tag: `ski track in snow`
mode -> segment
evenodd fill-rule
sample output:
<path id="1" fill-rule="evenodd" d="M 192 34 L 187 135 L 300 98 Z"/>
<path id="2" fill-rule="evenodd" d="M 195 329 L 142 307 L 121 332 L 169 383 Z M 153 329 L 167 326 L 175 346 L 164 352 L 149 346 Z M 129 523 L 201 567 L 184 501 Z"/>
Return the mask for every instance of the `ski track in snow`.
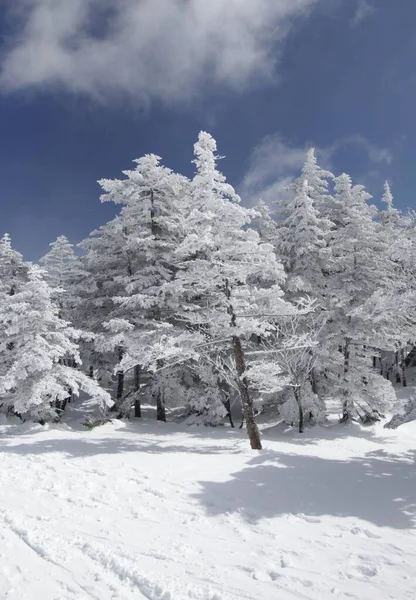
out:
<path id="1" fill-rule="evenodd" d="M 0 509 L 0 598 L 7 600 L 193 600 L 347 600 L 415 600 L 416 539 L 414 525 L 416 511 L 415 424 L 408 424 L 397 431 L 353 429 L 311 430 L 303 438 L 293 434 L 265 432 L 263 453 L 248 451 L 244 431 L 183 429 L 170 425 L 162 426 L 146 422 L 129 424 L 115 423 L 87 432 L 58 428 L 24 430 L 8 425 L 1 426 Z"/>

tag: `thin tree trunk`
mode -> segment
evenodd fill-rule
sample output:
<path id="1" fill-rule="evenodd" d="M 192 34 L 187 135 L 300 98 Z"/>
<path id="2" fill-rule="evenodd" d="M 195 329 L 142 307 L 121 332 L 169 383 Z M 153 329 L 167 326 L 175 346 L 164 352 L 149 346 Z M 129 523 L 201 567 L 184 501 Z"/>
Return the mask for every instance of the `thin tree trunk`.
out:
<path id="1" fill-rule="evenodd" d="M 110 408 L 110 412 L 118 413 L 116 418 L 122 418 L 125 416 L 120 409 L 122 404 L 122 400 L 124 392 L 124 382 L 125 378 L 124 371 L 120 369 L 118 370 L 116 375 L 117 377 L 117 381 L 116 400 L 112 407 Z M 123 349 L 119 347 L 118 350 L 118 356 L 120 362 L 123 355 Z"/>
<path id="2" fill-rule="evenodd" d="M 396 383 L 401 383 L 401 378 L 399 368 L 399 353 L 397 350 L 395 353 L 395 367 L 396 379 Z"/>
<path id="3" fill-rule="evenodd" d="M 407 387 L 407 371 L 406 366 L 405 353 L 404 348 L 401 348 L 400 351 L 401 364 L 402 382 L 403 387 Z"/>
<path id="4" fill-rule="evenodd" d="M 232 336 L 232 346 L 235 360 L 238 379 L 238 383 L 243 413 L 243 417 L 245 421 L 251 448 L 257 450 L 261 450 L 262 448 L 259 429 L 256 424 L 253 407 L 253 402 L 250 396 L 248 380 L 245 375 L 246 371 L 244 353 L 240 337 L 238 336 Z M 237 316 L 230 301 L 228 309 L 231 319 L 231 326 L 236 327 Z M 226 279 L 224 289 L 225 294 L 229 302 L 231 299 L 231 291 L 228 280 Z"/>
<path id="5" fill-rule="evenodd" d="M 123 396 L 124 390 L 124 371 L 120 369 L 117 373 L 117 393 L 116 397 L 117 401 L 121 400 Z M 118 351 L 119 355 L 118 357 L 120 362 L 123 357 L 123 352 L 122 348 L 121 349 L 120 347 Z"/>
<path id="6" fill-rule="evenodd" d="M 140 369 L 141 371 L 140 365 L 136 365 L 134 368 L 134 379 L 135 397 L 135 401 L 134 405 L 135 415 L 136 418 L 141 418 L 141 410 L 140 395 L 139 397 L 140 391 Z"/>
<path id="7" fill-rule="evenodd" d="M 345 345 L 343 350 L 344 358 L 344 375 L 348 374 L 350 366 L 350 347 L 349 345 L 350 343 L 348 339 L 345 340 Z"/>
<path id="8" fill-rule="evenodd" d="M 117 401 L 121 400 L 123 396 L 124 388 L 124 371 L 121 370 L 117 372 L 117 393 L 116 397 Z"/>
<path id="9" fill-rule="evenodd" d="M 298 387 L 293 387 L 293 391 L 297 405 L 298 405 L 299 415 L 299 433 L 303 433 L 304 431 L 304 413 L 301 398 L 300 388 Z"/>
<path id="10" fill-rule="evenodd" d="M 313 394 L 318 395 L 317 393 L 317 389 L 316 372 L 314 368 L 312 368 L 310 373 L 310 377 L 309 377 Z"/>
<path id="11" fill-rule="evenodd" d="M 229 420 L 230 424 L 231 427 L 234 428 L 234 425 L 231 412 L 231 406 L 230 397 L 228 396 L 224 403 L 224 406 L 227 411 L 227 416 Z"/>
<path id="12" fill-rule="evenodd" d="M 346 388 L 344 391 L 343 410 L 343 414 L 341 420 L 342 424 L 348 422 L 352 417 L 352 403 L 349 392 Z M 344 373 L 344 381 L 346 387 L 347 381 L 346 377 L 349 372 L 350 364 L 350 341 L 346 338 L 345 343 L 343 350 L 344 360 L 344 365 L 343 369 Z"/>
<path id="13" fill-rule="evenodd" d="M 261 450 L 262 448 L 259 430 L 255 421 L 253 406 L 253 403 L 249 393 L 248 381 L 244 374 L 246 370 L 244 358 L 244 353 L 240 338 L 237 336 L 233 336 L 232 340 L 238 378 L 239 382 L 239 386 L 243 409 L 243 412 L 246 423 L 247 431 L 250 442 L 251 448 L 257 450 Z"/>
<path id="14" fill-rule="evenodd" d="M 162 393 L 159 389 L 156 396 L 156 415 L 157 421 L 167 422 L 166 421 L 166 413 L 165 406 L 163 400 Z"/>

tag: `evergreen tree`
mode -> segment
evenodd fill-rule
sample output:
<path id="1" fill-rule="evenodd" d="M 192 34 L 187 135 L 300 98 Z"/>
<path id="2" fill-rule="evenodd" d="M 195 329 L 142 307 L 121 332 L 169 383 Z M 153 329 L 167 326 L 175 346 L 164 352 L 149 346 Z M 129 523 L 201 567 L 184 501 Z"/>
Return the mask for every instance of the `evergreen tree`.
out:
<path id="1" fill-rule="evenodd" d="M 76 396 L 82 390 L 91 397 L 91 404 L 98 404 L 102 409 L 111 404 L 109 395 L 92 380 L 75 368 L 63 363 L 63 359 L 69 358 L 77 364 L 80 360 L 77 343 L 80 334 L 59 316 L 59 308 L 53 302 L 51 289 L 45 280 L 42 271 L 37 266 L 29 266 L 27 281 L 20 284 L 12 296 L 2 293 L 0 305 L 0 325 L 4 334 L 0 344 L 0 354 L 4 354 L 6 348 L 12 346 L 9 358 L 9 369 L 0 376 L 0 395 L 3 408 L 7 410 L 12 409 L 24 418 L 41 421 L 56 420 L 60 416 L 59 403 L 67 399 L 70 388 Z"/>
<path id="2" fill-rule="evenodd" d="M 6 233 L 0 240 L 0 290 L 6 294 L 13 295 L 19 282 L 25 279 L 27 274 L 27 265 L 23 262 L 23 258 L 21 254 L 12 248 L 10 236 Z"/>
<path id="3" fill-rule="evenodd" d="M 398 291 L 394 289 L 395 278 L 391 261 L 387 260 L 387 244 L 374 218 L 377 210 L 366 202 L 372 197 L 359 185 L 353 186 L 349 175 L 343 174 L 335 180 L 335 195 L 337 229 L 331 234 L 328 251 L 328 275 L 327 279 L 330 317 L 325 346 L 322 356 L 322 365 L 328 383 L 343 399 L 343 420 L 348 420 L 355 415 L 360 405 L 362 418 L 378 418 L 378 413 L 386 408 L 385 398 L 392 399 L 391 390 L 380 394 L 380 385 L 389 387 L 389 383 L 382 383 L 376 375 L 369 377 L 371 356 L 370 348 L 387 348 L 392 346 L 394 333 L 393 323 L 386 309 L 390 296 Z"/>
<path id="4" fill-rule="evenodd" d="M 284 300 L 281 286 L 284 276 L 282 265 L 276 258 L 273 248 L 270 244 L 262 243 L 258 233 L 247 226 L 256 213 L 241 206 L 237 194 L 217 169 L 216 142 L 208 133 L 201 132 L 195 147 L 196 174 L 192 182 L 191 195 L 191 209 L 184 223 L 186 237 L 175 252 L 178 259 L 176 278 L 164 289 L 175 299 L 177 304 L 175 317 L 178 321 L 187 323 L 189 328 L 204 336 L 207 344 L 213 347 L 228 344 L 234 360 L 234 376 L 237 383 L 251 446 L 256 449 L 261 448 L 260 437 L 254 416 L 253 404 L 247 372 L 244 345 L 249 343 L 252 335 L 267 335 L 272 329 L 269 316 L 293 310 Z"/>
<path id="5" fill-rule="evenodd" d="M 160 156 L 147 155 L 135 161 L 135 170 L 123 171 L 127 178 L 120 180 L 101 180 L 100 184 L 105 192 L 100 199 L 104 202 L 111 201 L 122 206 L 119 218 L 124 236 L 124 249 L 128 262 L 128 269 L 120 272 L 116 279 L 121 288 L 117 295 L 112 297 L 115 309 L 105 325 L 110 334 L 101 338 L 101 342 L 109 345 L 117 343 L 122 350 L 119 354 L 122 365 L 134 363 L 136 373 L 139 368 L 141 373 L 153 363 L 152 339 L 156 345 L 167 327 L 172 335 L 172 324 L 170 318 L 169 300 L 164 292 L 164 284 L 171 280 L 175 272 L 172 262 L 172 254 L 182 238 L 181 215 L 181 203 L 188 181 L 160 164 Z M 164 393 L 160 382 L 154 376 L 151 387 L 156 400 L 158 420 L 166 420 Z M 130 399 L 120 410 L 120 415 L 129 413 Z M 162 354 L 157 362 L 158 368 L 163 364 Z M 122 402 L 122 394 L 118 394 L 117 399 Z M 183 333 L 176 328 L 177 334 Z"/>

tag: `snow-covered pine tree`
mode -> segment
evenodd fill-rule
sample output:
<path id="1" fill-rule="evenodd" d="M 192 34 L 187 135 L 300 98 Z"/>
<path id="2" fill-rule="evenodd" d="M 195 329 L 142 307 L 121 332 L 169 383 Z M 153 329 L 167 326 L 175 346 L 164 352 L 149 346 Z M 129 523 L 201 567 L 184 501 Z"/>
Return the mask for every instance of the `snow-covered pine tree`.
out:
<path id="1" fill-rule="evenodd" d="M 0 295 L 4 304 L 8 301 L 8 296 L 13 296 L 21 284 L 27 280 L 27 274 L 28 268 L 21 254 L 12 247 L 10 236 L 6 233 L 0 240 Z M 0 322 L 0 340 L 2 344 L 0 348 L 0 376 L 4 375 L 8 372 L 12 360 L 13 342 L 9 340 L 6 341 L 5 324 Z"/>
<path id="2" fill-rule="evenodd" d="M 385 204 L 386 208 L 380 212 L 380 218 L 382 223 L 391 227 L 397 227 L 403 219 L 403 217 L 400 211 L 394 207 L 394 200 L 390 185 L 387 180 L 384 185 L 384 192 L 382 198 L 382 202 Z"/>
<path id="3" fill-rule="evenodd" d="M 11 295 L 15 294 L 15 289 L 18 283 L 25 279 L 27 275 L 27 265 L 24 263 L 22 255 L 14 249 L 12 247 L 10 235 L 6 233 L 0 240 L 0 290 L 5 293 Z"/>
<path id="4" fill-rule="evenodd" d="M 321 168 L 317 161 L 315 148 L 311 148 L 307 151 L 304 164 L 299 178 L 295 183 L 295 189 L 301 189 L 304 183 L 307 182 L 307 195 L 312 200 L 314 208 L 319 214 L 321 218 L 328 219 L 332 224 L 331 214 L 334 204 L 334 199 L 329 188 L 334 179 L 334 175 L 329 171 Z"/>
<path id="5" fill-rule="evenodd" d="M 53 242 L 49 244 L 51 249 L 47 254 L 39 260 L 44 267 L 45 271 L 45 277 L 51 286 L 65 289 L 72 284 L 73 280 L 79 275 L 78 264 L 78 258 L 74 251 L 73 246 L 65 236 L 61 235 Z"/>
<path id="6" fill-rule="evenodd" d="M 59 289 L 54 300 L 59 304 L 61 317 L 71 322 L 76 321 L 78 314 L 78 305 L 80 301 L 78 294 L 80 282 L 86 279 L 86 275 L 82 260 L 74 251 L 73 246 L 65 236 L 61 235 L 54 242 L 50 243 L 50 251 L 39 260 L 43 266 L 46 280 L 52 289 Z M 90 324 L 86 324 L 87 329 Z"/>
<path id="7" fill-rule="evenodd" d="M 395 208 L 393 195 L 389 184 L 386 180 L 384 187 L 384 193 L 381 200 L 387 207 L 379 213 L 379 226 L 380 234 L 384 239 L 386 247 L 386 263 L 391 271 L 391 278 L 396 290 L 396 296 L 390 304 L 388 311 L 392 318 L 394 314 L 396 342 L 395 373 L 397 382 L 402 382 L 405 387 L 407 385 L 406 370 L 406 348 L 409 343 L 414 344 L 416 340 L 414 301 L 416 290 L 416 285 L 414 263 L 414 242 L 412 234 L 411 219 L 405 217 L 401 211 Z"/>
<path id="8" fill-rule="evenodd" d="M 188 180 L 160 164 L 160 157 L 150 154 L 134 161 L 137 168 L 123 172 L 126 178 L 121 180 L 101 180 L 100 184 L 105 193 L 101 197 L 102 202 L 110 201 L 122 206 L 119 218 L 122 224 L 125 241 L 125 249 L 129 257 L 129 271 L 120 274 L 117 280 L 121 287 L 119 294 L 112 299 L 117 307 L 113 318 L 107 321 L 107 327 L 114 335 L 113 340 L 122 341 L 123 353 L 122 366 L 134 364 L 134 369 L 143 373 L 154 362 L 153 342 L 158 346 L 160 338 L 169 330 L 171 338 L 183 332 L 171 322 L 169 299 L 164 292 L 164 285 L 174 277 L 175 271 L 171 255 L 183 237 L 182 228 L 182 200 L 186 195 L 185 189 L 189 184 Z M 154 376 L 149 389 L 153 390 L 157 408 L 157 419 L 164 421 L 166 417 L 162 379 L 166 381 L 167 373 L 163 372 L 163 377 Z M 163 350 L 157 362 L 157 367 L 163 366 Z M 111 343 L 111 338 L 107 337 L 107 343 Z M 136 393 L 136 414 L 138 409 Z"/>
<path id="9" fill-rule="evenodd" d="M 392 397 L 391 385 L 374 374 L 370 374 L 371 348 L 389 348 L 393 342 L 394 321 L 382 305 L 389 302 L 392 294 L 396 293 L 393 267 L 387 256 L 387 246 L 375 220 L 376 209 L 367 203 L 371 197 L 360 184 L 353 187 L 350 176 L 343 174 L 335 180 L 335 210 L 337 229 L 331 233 L 328 250 L 327 271 L 326 281 L 328 292 L 330 316 L 326 332 L 326 337 L 321 353 L 321 368 L 325 374 L 328 389 L 336 390 L 343 399 L 343 420 L 347 421 L 358 413 L 365 421 L 374 418 L 387 407 Z"/>
<path id="10" fill-rule="evenodd" d="M 282 261 L 287 275 L 285 290 L 288 298 L 295 302 L 303 301 L 307 297 L 315 300 L 314 313 L 296 320 L 297 328 L 297 335 L 308 335 L 316 322 L 316 314 L 321 313 L 319 330 L 321 337 L 325 337 L 324 321 L 322 317 L 327 311 L 326 274 L 327 246 L 330 233 L 334 228 L 333 223 L 319 212 L 318 207 L 326 213 L 333 210 L 334 201 L 329 192 L 328 181 L 334 178 L 330 172 L 322 170 L 317 163 L 313 148 L 307 153 L 305 162 L 300 175 L 285 191 L 283 198 L 278 203 L 278 226 L 276 236 L 274 241 L 278 255 Z M 317 376 L 314 366 L 320 349 L 319 344 L 315 344 L 308 349 L 308 355 L 299 360 L 304 353 L 286 351 L 282 357 L 290 373 L 291 385 L 299 406 L 299 399 L 308 396 L 311 404 L 316 403 L 316 414 L 321 415 L 323 402 L 318 396 Z M 298 375 L 294 376 L 293 365 L 302 370 L 302 364 L 310 366 L 307 377 L 301 386 L 293 381 L 299 379 Z M 283 327 L 281 331 L 288 331 L 286 324 L 282 323 Z M 308 411 L 306 415 L 311 414 L 315 411 Z M 289 347 L 292 342 L 288 340 Z"/>
<path id="11" fill-rule="evenodd" d="M 74 322 L 81 328 L 92 332 L 96 339 L 87 345 L 83 354 L 84 362 L 102 384 L 111 387 L 114 382 L 114 372 L 123 355 L 123 339 L 115 340 L 113 331 L 109 329 L 104 324 L 120 316 L 119 307 L 113 300 L 123 293 L 125 278 L 131 276 L 133 269 L 132 262 L 133 258 L 121 217 L 117 216 L 113 219 L 93 232 L 84 240 L 79 245 L 85 252 L 82 263 L 85 275 L 80 280 L 77 285 L 76 292 L 79 301 Z M 114 407 L 120 402 L 124 395 L 125 381 L 123 370 L 118 370 L 116 377 L 114 398 L 116 402 Z"/>
<path id="12" fill-rule="evenodd" d="M 276 244 L 278 224 L 274 218 L 271 209 L 261 198 L 257 203 L 254 208 L 256 214 L 253 217 L 251 225 L 259 233 L 260 239 L 264 242 L 274 245 Z"/>
<path id="13" fill-rule="evenodd" d="M 191 209 L 183 224 L 187 236 L 176 250 L 177 264 L 176 276 L 169 285 L 165 284 L 165 292 L 176 300 L 175 318 L 205 338 L 206 349 L 227 344 L 233 357 L 235 380 L 238 386 L 251 447 L 255 449 L 261 448 L 260 436 L 254 417 L 253 405 L 247 373 L 244 346 L 249 343 L 253 335 L 267 335 L 272 329 L 270 316 L 295 310 L 284 301 L 281 286 L 284 276 L 282 265 L 277 259 L 271 244 L 262 243 L 258 233 L 248 226 L 255 212 L 241 206 L 237 194 L 217 169 L 216 142 L 207 132 L 201 132 L 194 148 L 196 171 L 191 190 Z"/>
<path id="14" fill-rule="evenodd" d="M 2 292 L 0 306 L 0 325 L 4 337 L 0 340 L 0 354 L 4 355 L 5 350 L 11 347 L 8 369 L 0 375 L 0 398 L 3 409 L 12 410 L 23 418 L 42 422 L 59 419 L 61 403 L 67 398 L 69 388 L 76 396 L 82 391 L 90 396 L 90 403 L 104 409 L 111 404 L 110 396 L 91 379 L 78 370 L 64 363 L 63 359 L 70 359 L 76 363 L 80 361 L 77 343 L 80 333 L 73 329 L 69 323 L 59 317 L 59 307 L 54 303 L 52 290 L 44 279 L 44 274 L 39 267 L 33 265 L 29 267 L 27 281 L 22 282 L 17 286 L 13 295 Z"/>
<path id="15" fill-rule="evenodd" d="M 310 184 L 302 171 L 301 177 L 295 181 L 291 188 L 289 197 L 280 204 L 280 218 L 276 241 L 277 251 L 283 263 L 287 275 L 287 279 L 285 288 L 290 297 L 296 300 L 307 294 L 319 300 L 320 304 L 324 305 L 324 286 L 324 263 L 321 250 L 326 247 L 328 235 L 333 225 L 327 218 L 320 217 L 313 198 L 318 196 L 318 192 Z"/>

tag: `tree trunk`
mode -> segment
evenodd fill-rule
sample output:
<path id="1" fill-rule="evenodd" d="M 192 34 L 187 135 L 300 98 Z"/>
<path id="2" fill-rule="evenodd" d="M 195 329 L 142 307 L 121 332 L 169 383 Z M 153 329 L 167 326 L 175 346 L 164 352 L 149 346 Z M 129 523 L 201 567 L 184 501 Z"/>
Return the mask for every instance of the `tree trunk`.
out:
<path id="1" fill-rule="evenodd" d="M 166 412 L 161 391 L 160 390 L 157 392 L 156 399 L 156 415 L 157 421 L 158 421 L 166 422 Z"/>
<path id="2" fill-rule="evenodd" d="M 235 359 L 243 415 L 243 419 L 246 423 L 247 431 L 250 442 L 251 448 L 257 450 L 262 450 L 260 435 L 255 419 L 252 400 L 250 396 L 248 380 L 245 375 L 246 371 L 244 353 L 240 337 L 238 336 L 232 336 L 232 346 Z M 231 301 L 231 291 L 228 280 L 224 281 L 224 292 L 227 298 L 230 302 L 228 309 L 230 317 L 230 322 L 232 327 L 237 327 L 237 316 Z"/>
<path id="3" fill-rule="evenodd" d="M 401 348 L 400 351 L 401 364 L 402 382 L 403 387 L 407 387 L 407 372 L 406 367 L 405 352 L 404 348 Z"/>
<path id="4" fill-rule="evenodd" d="M 117 373 L 117 393 L 116 398 L 118 402 L 122 399 L 124 391 L 124 371 L 120 369 Z M 123 349 L 119 347 L 118 351 L 118 355 L 119 361 L 121 361 L 123 357 Z"/>
<path id="5" fill-rule="evenodd" d="M 314 368 L 311 369 L 310 377 L 309 377 L 311 385 L 312 393 L 316 395 L 318 395 L 317 392 L 317 388 L 316 373 Z"/>
<path id="6" fill-rule="evenodd" d="M 344 360 L 344 374 L 346 374 L 349 372 L 350 362 L 350 342 L 347 338 L 345 341 L 345 345 L 343 350 Z"/>
<path id="7" fill-rule="evenodd" d="M 342 417 L 340 421 L 342 423 L 346 423 L 352 420 L 353 418 L 353 405 L 351 399 L 349 395 L 345 394 L 345 398 L 343 402 L 343 413 Z"/>
<path id="8" fill-rule="evenodd" d="M 231 405 L 230 398 L 228 395 L 228 397 L 224 402 L 224 406 L 227 411 L 227 416 L 229 420 L 230 424 L 231 427 L 234 428 L 234 425 L 231 412 Z"/>
<path id="9" fill-rule="evenodd" d="M 298 387 L 293 387 L 293 391 L 297 405 L 298 405 L 299 415 L 299 433 L 303 433 L 304 431 L 304 413 L 301 398 L 300 388 Z"/>
<path id="10" fill-rule="evenodd" d="M 244 416 L 246 423 L 247 431 L 250 442 L 251 448 L 257 450 L 261 450 L 262 448 L 259 430 L 255 421 L 253 406 L 253 403 L 249 393 L 248 381 L 244 374 L 246 370 L 244 358 L 244 353 L 240 338 L 237 336 L 233 336 L 232 340 L 234 355 L 236 362 L 236 366 L 239 384 L 240 393 Z"/>
<path id="11" fill-rule="evenodd" d="M 134 368 L 134 378 L 135 400 L 134 407 L 135 413 L 135 417 L 137 418 L 141 418 L 141 411 L 140 394 L 140 365 L 136 365 Z"/>
<path id="12" fill-rule="evenodd" d="M 395 353 L 395 369 L 396 379 L 396 383 L 401 383 L 400 367 L 399 362 L 399 353 L 397 350 Z"/>
<path id="13" fill-rule="evenodd" d="M 124 388 L 124 371 L 121 370 L 117 372 L 117 393 L 116 397 L 117 401 L 121 400 L 123 396 Z"/>
<path id="14" fill-rule="evenodd" d="M 345 339 L 345 345 L 343 350 L 344 360 L 344 383 L 345 387 L 344 391 L 343 410 L 343 414 L 341 420 L 342 423 L 346 423 L 352 419 L 353 405 L 349 392 L 347 388 L 347 377 L 346 377 L 349 372 L 350 364 L 350 343 L 349 339 Z"/>

